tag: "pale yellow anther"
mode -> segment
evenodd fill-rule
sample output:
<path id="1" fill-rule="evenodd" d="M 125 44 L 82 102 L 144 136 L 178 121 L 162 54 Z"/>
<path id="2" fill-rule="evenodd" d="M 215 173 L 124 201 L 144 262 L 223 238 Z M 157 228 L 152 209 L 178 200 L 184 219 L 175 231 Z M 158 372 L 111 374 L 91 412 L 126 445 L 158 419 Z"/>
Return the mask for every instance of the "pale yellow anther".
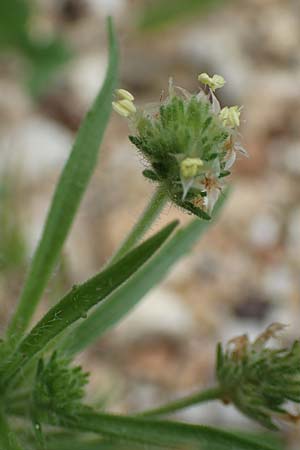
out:
<path id="1" fill-rule="evenodd" d="M 130 114 L 134 113 L 136 112 L 136 108 L 132 101 L 126 100 L 128 99 L 123 99 L 118 102 L 122 107 L 128 110 Z"/>
<path id="2" fill-rule="evenodd" d="M 188 178 L 192 178 L 198 175 L 200 170 L 201 169 L 203 165 L 203 161 L 199 158 L 185 158 L 180 164 L 180 169 L 182 177 L 188 179 Z"/>
<path id="3" fill-rule="evenodd" d="M 119 99 L 125 99 L 131 101 L 132 101 L 134 100 L 134 96 L 128 91 L 124 89 L 118 89 L 114 92 L 121 98 Z"/>
<path id="4" fill-rule="evenodd" d="M 119 103 L 121 102 L 112 102 L 112 106 L 115 112 L 116 112 L 122 116 L 124 117 L 128 117 L 130 114 L 130 112 Z"/>
<path id="5" fill-rule="evenodd" d="M 132 94 L 126 90 L 124 89 L 119 89 L 115 91 L 117 95 L 120 98 L 116 101 L 112 102 L 112 106 L 115 111 L 119 114 L 124 117 L 128 117 L 131 115 L 136 113 L 136 108 L 133 102 L 134 98 Z"/>
<path id="6" fill-rule="evenodd" d="M 234 128 L 239 127 L 240 123 L 240 108 L 237 106 L 233 106 L 231 107 L 224 107 L 219 114 L 219 116 L 224 125 L 230 128 Z"/>
<path id="7" fill-rule="evenodd" d="M 215 90 L 223 87 L 226 82 L 224 78 L 220 75 L 215 74 L 213 77 L 211 77 L 206 73 L 201 73 L 198 77 L 198 79 L 201 83 L 206 85 L 210 87 L 212 91 L 216 91 Z"/>

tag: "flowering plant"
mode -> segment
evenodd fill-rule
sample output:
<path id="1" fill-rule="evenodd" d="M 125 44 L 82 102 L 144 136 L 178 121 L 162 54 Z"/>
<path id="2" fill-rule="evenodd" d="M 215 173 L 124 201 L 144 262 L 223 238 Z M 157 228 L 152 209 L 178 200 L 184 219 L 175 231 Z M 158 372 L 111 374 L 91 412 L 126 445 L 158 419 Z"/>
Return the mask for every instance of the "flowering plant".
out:
<path id="1" fill-rule="evenodd" d="M 273 326 L 252 343 L 245 337 L 233 340 L 225 351 L 219 345 L 217 360 L 217 386 L 152 410 L 143 411 L 133 417 L 129 415 L 115 415 L 100 411 L 97 403 L 85 404 L 84 389 L 89 377 L 80 367 L 72 365 L 73 358 L 120 320 L 155 286 L 161 281 L 175 263 L 190 250 L 192 246 L 209 227 L 208 219 L 214 219 L 225 197 L 220 197 L 224 179 L 235 161 L 236 151 L 244 151 L 239 143 L 240 110 L 237 106 L 221 108 L 214 92 L 226 83 L 221 76 L 201 74 L 198 79 L 205 87 L 193 96 L 170 82 L 168 97 L 158 104 L 141 110 L 134 105 L 132 94 L 122 88 L 116 91 L 117 99 L 113 100 L 117 77 L 118 55 L 113 25 L 109 20 L 109 62 L 103 86 L 82 124 L 67 162 L 58 181 L 42 234 L 28 271 L 20 298 L 0 345 L 0 450 L 60 450 L 73 448 L 78 450 L 113 449 L 195 448 L 221 450 L 275 450 L 272 446 L 243 434 L 211 427 L 160 420 L 156 416 L 173 412 L 204 401 L 219 400 L 232 403 L 245 414 L 269 427 L 274 427 L 273 418 L 292 417 L 284 406 L 285 400 L 300 401 L 299 370 L 299 342 L 289 348 L 274 350 L 266 349 L 266 341 L 281 327 Z M 132 131 L 131 140 L 143 155 L 146 166 L 144 175 L 159 185 L 153 197 L 138 221 L 110 260 L 99 272 L 83 283 L 74 286 L 30 328 L 32 318 L 57 262 L 86 188 L 96 165 L 99 148 L 112 108 L 129 120 Z M 144 236 L 168 199 L 196 216 L 188 225 L 179 227 L 179 221 L 173 221 L 148 239 Z"/>

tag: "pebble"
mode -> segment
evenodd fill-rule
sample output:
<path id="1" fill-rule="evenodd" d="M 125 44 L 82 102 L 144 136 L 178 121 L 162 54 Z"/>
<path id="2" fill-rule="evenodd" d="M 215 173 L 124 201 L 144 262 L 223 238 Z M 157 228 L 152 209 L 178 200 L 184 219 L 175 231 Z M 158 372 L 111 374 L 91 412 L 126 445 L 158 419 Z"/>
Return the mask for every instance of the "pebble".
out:
<path id="1" fill-rule="evenodd" d="M 192 315 L 184 305 L 180 297 L 173 292 L 171 292 L 164 288 L 158 288 L 151 291 L 143 300 L 114 330 L 114 334 L 123 340 L 131 340 L 149 334 L 156 334 L 163 333 L 172 336 L 185 336 L 191 333 L 195 326 L 195 321 Z"/>
<path id="2" fill-rule="evenodd" d="M 17 126 L 11 127 L 6 134 L 3 134 L 0 144 L 2 148 L 0 156 L 0 169 L 5 167 L 9 164 L 13 164 L 20 170 L 25 178 L 32 180 L 44 180 L 46 176 L 52 174 L 61 168 L 69 153 L 73 142 L 73 136 L 66 129 L 55 122 L 42 117 L 34 115 L 23 121 Z"/>
<path id="3" fill-rule="evenodd" d="M 280 235 L 280 223 L 270 214 L 261 214 L 253 217 L 252 221 L 249 225 L 249 237 L 251 244 L 255 247 L 259 249 L 266 249 L 274 247 L 278 243 Z"/>

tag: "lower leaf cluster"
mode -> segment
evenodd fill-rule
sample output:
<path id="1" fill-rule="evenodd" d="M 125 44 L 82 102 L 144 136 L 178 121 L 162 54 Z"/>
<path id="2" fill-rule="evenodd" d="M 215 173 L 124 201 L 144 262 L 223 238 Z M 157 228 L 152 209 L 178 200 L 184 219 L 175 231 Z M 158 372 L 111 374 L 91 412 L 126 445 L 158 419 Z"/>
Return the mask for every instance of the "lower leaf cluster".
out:
<path id="1" fill-rule="evenodd" d="M 60 357 L 55 351 L 47 362 L 40 358 L 37 370 L 36 379 L 34 387 L 33 398 L 34 408 L 38 411 L 63 415 L 75 415 L 78 411 L 82 409 L 82 401 L 85 393 L 84 389 L 88 381 L 89 373 L 83 372 L 81 366 L 70 367 L 70 360 Z"/>
<path id="2" fill-rule="evenodd" d="M 269 348 L 261 346 L 259 338 L 251 344 L 246 336 L 242 336 L 232 341 L 226 350 L 219 344 L 217 355 L 217 376 L 224 394 L 223 398 L 225 402 L 231 402 L 246 415 L 259 422 L 270 429 L 278 429 L 273 419 L 294 421 L 299 418 L 288 411 L 287 402 L 300 403 L 300 341 L 295 341 L 290 348 Z"/>

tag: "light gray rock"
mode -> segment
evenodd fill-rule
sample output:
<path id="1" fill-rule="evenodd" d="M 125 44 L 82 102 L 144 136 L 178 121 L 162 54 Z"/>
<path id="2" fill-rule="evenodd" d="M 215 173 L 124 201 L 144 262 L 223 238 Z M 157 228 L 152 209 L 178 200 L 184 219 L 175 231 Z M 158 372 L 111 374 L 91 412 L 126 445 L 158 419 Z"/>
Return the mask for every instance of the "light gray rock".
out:
<path id="1" fill-rule="evenodd" d="M 164 288 L 158 288 L 151 291 L 143 300 L 114 330 L 114 335 L 118 338 L 124 340 L 131 340 L 144 335 L 162 333 L 174 336 L 185 336 L 190 334 L 194 330 L 196 325 L 193 316 L 177 294 L 171 292 Z"/>

